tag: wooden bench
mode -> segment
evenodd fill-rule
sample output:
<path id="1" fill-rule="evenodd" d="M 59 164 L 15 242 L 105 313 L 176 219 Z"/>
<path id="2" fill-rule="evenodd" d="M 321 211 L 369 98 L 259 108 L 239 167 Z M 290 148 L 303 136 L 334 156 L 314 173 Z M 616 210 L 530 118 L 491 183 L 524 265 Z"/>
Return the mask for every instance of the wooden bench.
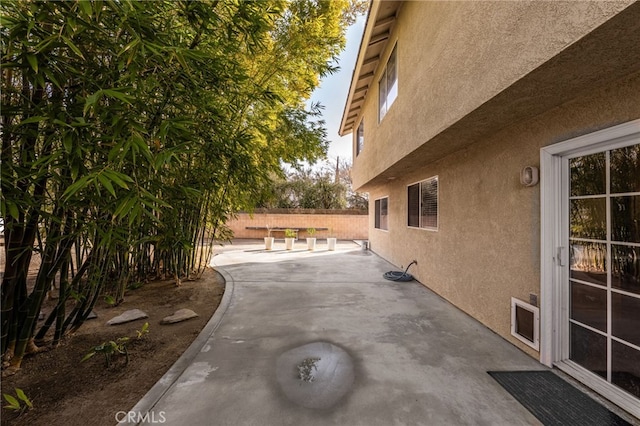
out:
<path id="1" fill-rule="evenodd" d="M 263 230 L 267 231 L 267 236 L 269 235 L 269 231 L 272 232 L 285 232 L 288 228 L 295 232 L 295 237 L 297 240 L 299 231 L 305 231 L 310 228 L 312 228 L 318 231 L 325 231 L 329 229 L 325 227 L 278 227 L 269 228 L 265 226 L 261 227 L 248 227 L 250 226 L 244 228 L 250 230 Z"/>

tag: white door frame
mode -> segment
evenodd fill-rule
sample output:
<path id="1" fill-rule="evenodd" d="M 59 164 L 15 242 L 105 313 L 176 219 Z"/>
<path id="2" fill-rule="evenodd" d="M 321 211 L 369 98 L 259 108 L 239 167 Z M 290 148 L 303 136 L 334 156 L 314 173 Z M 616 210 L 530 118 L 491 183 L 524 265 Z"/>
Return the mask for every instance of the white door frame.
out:
<path id="1" fill-rule="evenodd" d="M 540 362 L 550 367 L 555 366 L 565 371 L 634 415 L 640 418 L 640 404 L 632 396 L 590 373 L 575 364 L 563 362 L 569 357 L 568 350 L 568 291 L 566 286 L 560 284 L 568 282 L 569 271 L 568 238 L 568 222 L 569 218 L 568 197 L 569 190 L 568 167 L 568 158 L 573 155 L 580 156 L 621 147 L 640 142 L 640 119 L 632 121 L 542 148 L 541 153 L 541 269 Z"/>

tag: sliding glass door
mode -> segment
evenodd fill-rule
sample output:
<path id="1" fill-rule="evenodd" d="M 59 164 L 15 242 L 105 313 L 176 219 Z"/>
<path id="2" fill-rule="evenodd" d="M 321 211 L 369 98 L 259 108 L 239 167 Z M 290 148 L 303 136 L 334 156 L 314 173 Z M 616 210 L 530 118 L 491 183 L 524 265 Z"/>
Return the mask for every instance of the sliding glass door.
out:
<path id="1" fill-rule="evenodd" d="M 540 360 L 543 364 L 559 368 L 634 415 L 640 418 L 640 119 L 638 119 L 541 148 L 541 253 Z"/>
<path id="2" fill-rule="evenodd" d="M 568 347 L 568 360 L 637 398 L 640 398 L 640 143 L 580 156 L 579 151 L 565 157 L 564 166 L 568 168 L 568 192 L 565 196 L 568 214 L 568 225 L 569 271 L 565 285 L 568 323 L 561 327 L 569 335 L 563 340 Z"/>

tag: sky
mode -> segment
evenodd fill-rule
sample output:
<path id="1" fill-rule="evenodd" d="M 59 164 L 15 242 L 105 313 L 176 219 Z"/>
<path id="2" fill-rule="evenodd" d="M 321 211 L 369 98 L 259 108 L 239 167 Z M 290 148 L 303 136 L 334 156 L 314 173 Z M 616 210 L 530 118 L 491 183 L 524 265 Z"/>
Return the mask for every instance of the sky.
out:
<path id="1" fill-rule="evenodd" d="M 319 87 L 313 93 L 310 100 L 314 103 L 318 102 L 324 106 L 323 117 L 326 123 L 327 135 L 331 142 L 328 154 L 329 163 L 334 164 L 338 156 L 341 162 L 345 160 L 352 164 L 352 134 L 340 138 L 338 133 L 354 67 L 357 57 L 360 43 L 366 20 L 366 16 L 360 16 L 356 22 L 347 30 L 347 46 L 338 59 L 339 71 L 323 78 Z"/>

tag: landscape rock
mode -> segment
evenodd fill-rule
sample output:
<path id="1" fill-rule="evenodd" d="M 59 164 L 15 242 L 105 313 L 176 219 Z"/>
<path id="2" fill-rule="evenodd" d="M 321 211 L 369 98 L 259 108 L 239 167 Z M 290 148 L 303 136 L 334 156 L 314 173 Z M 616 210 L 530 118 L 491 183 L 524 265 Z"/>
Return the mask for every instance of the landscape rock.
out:
<path id="1" fill-rule="evenodd" d="M 160 323 L 164 325 L 176 323 L 184 321 L 193 318 L 198 317 L 198 315 L 193 311 L 189 309 L 180 309 L 173 314 L 162 319 Z"/>
<path id="2" fill-rule="evenodd" d="M 140 319 L 148 318 L 148 315 L 144 312 L 138 309 L 129 310 L 124 312 L 120 315 L 113 318 L 107 322 L 107 325 L 114 325 L 126 323 Z"/>
<path id="3" fill-rule="evenodd" d="M 96 319 L 98 316 L 96 312 L 92 310 L 89 315 L 88 315 L 86 319 L 88 320 L 92 319 Z"/>

